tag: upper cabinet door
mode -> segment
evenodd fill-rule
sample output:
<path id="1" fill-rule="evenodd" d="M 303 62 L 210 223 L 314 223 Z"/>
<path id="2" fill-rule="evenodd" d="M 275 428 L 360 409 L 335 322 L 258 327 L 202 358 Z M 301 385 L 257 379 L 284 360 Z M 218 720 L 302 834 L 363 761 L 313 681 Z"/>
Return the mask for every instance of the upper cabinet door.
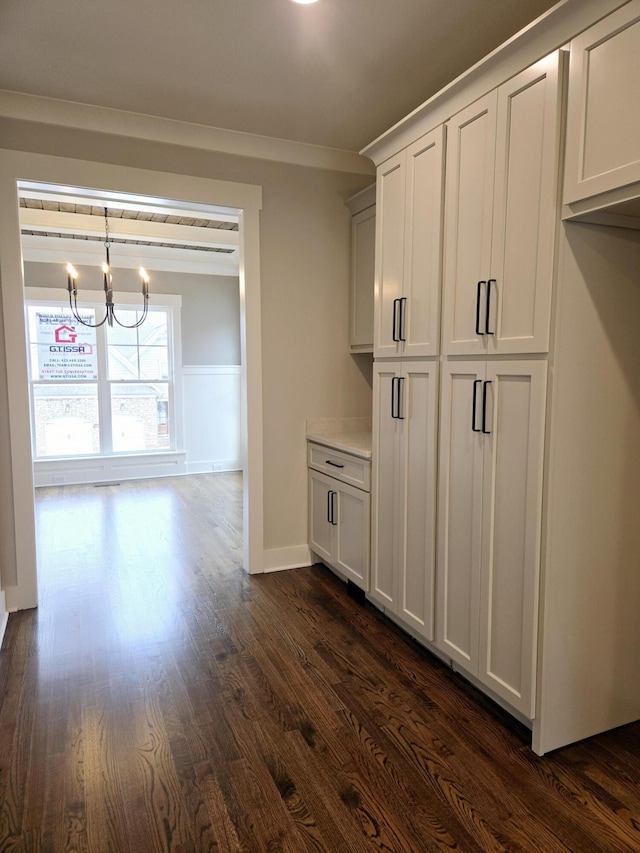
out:
<path id="1" fill-rule="evenodd" d="M 453 117 L 447 124 L 446 180 L 445 197 L 443 351 L 447 354 L 482 354 L 486 352 L 485 340 L 487 281 L 490 276 L 491 237 L 495 152 L 497 91 L 493 91 Z"/>
<path id="2" fill-rule="evenodd" d="M 379 357 L 401 355 L 399 328 L 403 280 L 405 217 L 406 152 L 404 151 L 382 164 L 378 170 L 376 204 L 376 242 L 374 304 L 374 356 Z"/>
<path id="3" fill-rule="evenodd" d="M 640 0 L 633 0 L 580 35 L 571 42 L 564 194 L 563 201 L 568 204 L 619 188 L 640 180 L 640 99 L 638 95 L 638 81 L 640 77 Z"/>
<path id="4" fill-rule="evenodd" d="M 433 356 L 439 353 L 439 327 L 444 160 L 444 127 L 440 126 L 379 167 L 377 181 L 377 204 L 374 327 L 374 357 L 402 357 Z"/>
<path id="5" fill-rule="evenodd" d="M 557 214 L 557 191 L 560 130 L 560 52 L 555 52 L 498 88 L 498 107 L 491 262 L 487 272 L 486 299 L 484 315 L 484 338 L 488 353 L 506 354 L 548 352 L 549 344 L 554 245 Z"/>
<path id="6" fill-rule="evenodd" d="M 557 207 L 557 166 L 560 132 L 560 56 L 558 51 L 528 69 L 454 117 L 448 124 L 445 230 L 443 349 L 446 354 L 458 355 L 540 353 L 548 351 L 549 344 L 554 242 Z"/>
<path id="7" fill-rule="evenodd" d="M 403 302 L 401 306 L 401 337 L 403 341 L 403 356 L 408 357 L 437 355 L 439 351 L 442 223 L 444 182 L 444 126 L 440 126 L 411 145 L 406 152 L 406 198 Z"/>
<path id="8" fill-rule="evenodd" d="M 352 216 L 352 262 L 350 324 L 350 343 L 352 351 L 369 352 L 373 351 L 373 307 L 374 303 L 373 292 L 374 281 L 375 233 L 376 207 L 374 205 Z"/>

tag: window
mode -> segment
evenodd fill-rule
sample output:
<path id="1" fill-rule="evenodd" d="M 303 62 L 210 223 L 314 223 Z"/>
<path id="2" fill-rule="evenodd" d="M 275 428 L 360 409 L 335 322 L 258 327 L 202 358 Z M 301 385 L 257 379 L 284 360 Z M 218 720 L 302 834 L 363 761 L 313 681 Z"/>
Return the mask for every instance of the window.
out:
<path id="1" fill-rule="evenodd" d="M 173 402 L 174 398 L 173 363 L 173 312 L 171 307 L 150 307 L 146 321 L 137 329 L 103 326 L 95 330 L 76 322 L 64 300 L 34 299 L 27 300 L 27 322 L 29 347 L 34 459 L 64 458 L 171 451 L 175 449 Z M 104 315 L 104 305 L 84 303 L 81 310 L 82 318 L 93 323 Z M 118 318 L 127 325 L 135 323 L 140 315 L 135 307 L 118 308 Z M 154 301 L 172 301 L 169 296 Z"/>

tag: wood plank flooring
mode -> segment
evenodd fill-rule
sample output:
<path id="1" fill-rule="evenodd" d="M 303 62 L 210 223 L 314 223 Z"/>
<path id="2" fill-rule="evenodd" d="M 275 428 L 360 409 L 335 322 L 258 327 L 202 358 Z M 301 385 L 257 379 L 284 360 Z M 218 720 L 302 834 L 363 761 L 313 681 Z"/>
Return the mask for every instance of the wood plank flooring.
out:
<path id="1" fill-rule="evenodd" d="M 41 607 L 11 616 L 0 660 L 0 850 L 109 853 L 172 851 L 346 851 L 577 851 L 640 851 L 640 725 L 632 725 L 539 759 L 528 749 L 528 733 L 384 619 L 373 607 L 348 595 L 346 587 L 322 566 L 250 578 L 241 568 L 241 486 L 238 474 L 215 474 L 100 487 L 66 487 L 37 491 Z"/>

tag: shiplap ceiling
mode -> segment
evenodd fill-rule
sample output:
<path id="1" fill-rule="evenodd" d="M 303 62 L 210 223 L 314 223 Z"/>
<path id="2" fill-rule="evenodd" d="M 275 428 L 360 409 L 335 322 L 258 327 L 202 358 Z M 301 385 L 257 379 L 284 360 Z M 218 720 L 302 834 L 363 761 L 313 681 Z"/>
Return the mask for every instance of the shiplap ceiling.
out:
<path id="1" fill-rule="evenodd" d="M 150 199 L 148 204 L 111 199 L 107 205 L 112 262 L 114 266 L 134 268 L 142 265 L 149 270 L 160 270 L 237 276 L 238 272 L 239 252 L 238 216 L 233 212 L 174 209 L 154 203 Z M 105 234 L 104 201 L 57 192 L 22 190 L 20 200 L 20 220 L 23 257 L 27 261 L 82 264 L 99 265 L 103 262 Z"/>
<path id="2" fill-rule="evenodd" d="M 114 108 L 228 129 L 357 151 L 517 31 L 554 5 L 553 0 L 321 0 L 313 5 L 299 5 L 286 0 L 107 0 L 0 0 L 0 89 Z"/>

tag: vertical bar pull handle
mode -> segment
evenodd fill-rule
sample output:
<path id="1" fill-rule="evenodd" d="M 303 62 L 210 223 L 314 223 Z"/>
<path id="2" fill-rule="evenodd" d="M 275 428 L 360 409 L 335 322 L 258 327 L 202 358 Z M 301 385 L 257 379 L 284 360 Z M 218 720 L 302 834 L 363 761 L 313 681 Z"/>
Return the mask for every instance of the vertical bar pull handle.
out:
<path id="1" fill-rule="evenodd" d="M 391 418 L 394 419 L 396 418 L 395 409 L 395 388 L 397 377 L 392 377 L 391 384 Z"/>
<path id="2" fill-rule="evenodd" d="M 401 410 L 402 396 L 403 396 L 402 392 L 404 387 L 404 377 L 398 377 L 397 390 L 397 419 L 403 420 L 404 416 L 400 414 Z"/>
<path id="3" fill-rule="evenodd" d="M 490 331 L 489 327 L 490 321 L 491 288 L 492 283 L 496 285 L 496 279 L 488 279 L 487 284 L 487 297 L 486 304 L 485 327 L 485 333 L 488 335 L 494 335 L 494 332 Z"/>
<path id="4" fill-rule="evenodd" d="M 328 523 L 332 523 L 331 511 L 332 509 L 331 494 L 332 494 L 331 490 L 328 490 L 327 495 L 327 519 Z"/>
<path id="5" fill-rule="evenodd" d="M 392 338 L 394 342 L 399 342 L 399 337 L 397 332 L 398 324 L 398 310 L 400 299 L 394 299 L 393 302 L 392 332 Z"/>
<path id="6" fill-rule="evenodd" d="M 486 418 L 487 414 L 486 410 L 487 402 L 487 392 L 488 386 L 492 384 L 491 380 L 483 382 L 482 414 L 482 433 L 486 435 L 491 434 L 491 430 L 486 430 Z"/>
<path id="7" fill-rule="evenodd" d="M 475 380 L 473 383 L 473 391 L 472 414 L 472 425 L 471 427 L 474 432 L 481 432 L 480 428 L 476 427 L 477 398 L 478 386 L 482 384 L 482 380 Z"/>
<path id="8" fill-rule="evenodd" d="M 337 491 L 331 491 L 331 523 L 336 527 L 338 523 L 335 518 L 336 513 L 335 512 L 335 502 L 334 500 L 337 495 Z"/>
<path id="9" fill-rule="evenodd" d="M 482 280 L 477 282 L 476 307 L 476 314 L 475 331 L 477 335 L 483 335 L 484 333 L 480 328 L 480 306 L 482 285 L 487 283 L 486 281 Z"/>
<path id="10" fill-rule="evenodd" d="M 406 342 L 406 327 L 406 310 L 407 298 L 403 296 L 399 301 L 400 305 L 399 320 L 399 324 L 398 337 L 399 341 Z"/>

